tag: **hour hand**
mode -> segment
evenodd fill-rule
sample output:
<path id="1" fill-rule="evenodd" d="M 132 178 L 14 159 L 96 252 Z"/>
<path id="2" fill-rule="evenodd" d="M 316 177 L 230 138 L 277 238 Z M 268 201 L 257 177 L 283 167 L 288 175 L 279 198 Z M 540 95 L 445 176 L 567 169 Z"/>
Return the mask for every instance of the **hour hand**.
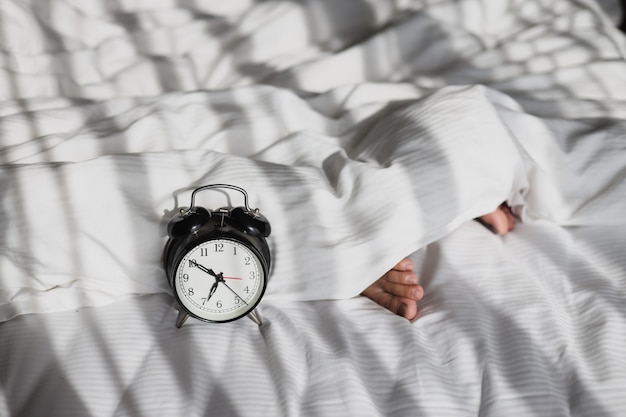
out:
<path id="1" fill-rule="evenodd" d="M 215 273 L 212 269 L 204 267 L 204 266 L 198 263 L 194 259 L 193 261 L 192 259 L 191 264 L 204 272 L 213 276 L 216 278 L 218 278 L 218 274 Z"/>
<path id="2" fill-rule="evenodd" d="M 214 284 L 213 284 L 211 288 L 208 296 L 206 300 L 206 301 L 210 301 L 209 300 L 215 292 L 217 288 L 219 281 L 216 280 Z"/>

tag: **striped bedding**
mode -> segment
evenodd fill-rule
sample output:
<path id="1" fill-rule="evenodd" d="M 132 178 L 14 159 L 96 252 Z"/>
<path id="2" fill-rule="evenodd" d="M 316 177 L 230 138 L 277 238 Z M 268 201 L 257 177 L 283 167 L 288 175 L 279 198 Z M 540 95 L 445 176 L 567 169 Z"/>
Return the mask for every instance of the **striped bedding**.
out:
<path id="1" fill-rule="evenodd" d="M 617 28 L 623 14 L 617 2 L 539 0 L 343 1 L 3 0 L 0 4 L 0 330 L 0 416 L 618 416 L 626 415 L 626 149 L 626 38 Z M 177 310 L 161 264 L 167 224 L 180 207 L 188 206 L 192 189 L 210 183 L 231 183 L 244 188 L 273 225 L 269 244 L 275 260 L 266 294 L 259 307 L 264 326 L 244 320 L 219 325 L 190 320 L 179 330 L 174 326 Z M 406 255 L 412 258 L 426 292 L 412 324 L 358 294 Z M 492 210 L 505 200 L 520 219 L 512 233 L 497 237 L 473 219 Z M 208 193 L 198 203 L 210 209 L 224 204 L 223 195 Z"/>

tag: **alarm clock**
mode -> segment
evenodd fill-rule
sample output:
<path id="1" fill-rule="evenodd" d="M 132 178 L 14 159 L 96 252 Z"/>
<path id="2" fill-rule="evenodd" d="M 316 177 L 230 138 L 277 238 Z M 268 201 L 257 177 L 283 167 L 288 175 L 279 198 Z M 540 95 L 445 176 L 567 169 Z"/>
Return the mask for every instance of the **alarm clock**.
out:
<path id="1" fill-rule="evenodd" d="M 255 309 L 263 296 L 266 289 L 271 263 L 270 250 L 266 239 L 271 233 L 270 222 L 256 209 L 249 209 L 248 194 L 243 188 L 228 184 L 211 184 L 197 188 L 192 192 L 190 207 L 181 209 L 170 221 L 167 228 L 169 238 L 165 246 L 163 259 L 166 276 L 178 304 L 180 313 L 175 325 L 180 328 L 189 316 L 207 322 L 220 323 L 229 322 L 247 316 L 260 326 L 263 322 Z M 243 194 L 244 206 L 211 210 L 195 205 L 196 193 L 210 189 L 231 189 Z"/>

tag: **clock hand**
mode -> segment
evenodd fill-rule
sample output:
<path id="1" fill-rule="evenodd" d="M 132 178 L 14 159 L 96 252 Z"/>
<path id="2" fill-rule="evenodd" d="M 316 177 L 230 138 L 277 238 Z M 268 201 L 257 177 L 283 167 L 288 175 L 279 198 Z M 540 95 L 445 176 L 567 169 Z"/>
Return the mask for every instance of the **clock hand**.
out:
<path id="1" fill-rule="evenodd" d="M 216 278 L 218 278 L 218 274 L 215 273 L 212 269 L 208 268 L 205 267 L 194 260 L 191 261 L 192 265 L 193 265 L 204 272 L 213 276 Z"/>
<path id="2" fill-rule="evenodd" d="M 238 280 L 243 280 L 243 278 L 237 277 L 227 276 L 222 277 L 225 279 Z"/>
<path id="3" fill-rule="evenodd" d="M 197 268 L 206 273 L 215 277 L 215 281 L 211 287 L 208 295 L 206 301 L 208 302 L 215 292 L 220 282 L 224 282 L 223 273 L 216 274 L 212 269 L 205 267 L 193 259 L 191 262 L 193 266 L 197 267 Z"/>
<path id="4" fill-rule="evenodd" d="M 223 276 L 223 272 L 222 274 L 220 271 L 218 279 L 217 277 L 218 282 L 222 282 L 226 288 L 230 291 L 242 302 L 247 306 L 250 305 L 241 297 L 225 282 L 224 278 L 229 278 Z M 257 312 L 255 311 L 251 311 L 248 313 L 248 317 L 255 322 L 258 326 L 262 326 L 262 321 Z"/>
<path id="5" fill-rule="evenodd" d="M 208 302 L 212 296 L 215 292 L 219 283 L 219 280 L 216 280 L 214 284 L 213 284 L 211 288 L 208 296 L 206 300 Z"/>
<path id="6" fill-rule="evenodd" d="M 204 266 L 198 263 L 194 260 L 192 264 L 201 270 L 215 277 L 216 279 L 215 283 L 211 286 L 210 292 L 207 298 L 207 302 L 209 300 L 216 290 L 219 283 L 223 283 L 225 287 L 229 290 L 245 304 L 248 305 L 248 303 L 240 296 L 229 286 L 226 284 L 225 279 L 235 279 L 240 280 L 243 278 L 233 277 L 224 277 L 222 272 L 216 274 L 212 269 L 204 267 Z"/>
<path id="7" fill-rule="evenodd" d="M 229 290 L 238 298 L 245 304 L 248 305 L 248 303 L 240 296 L 222 279 L 222 281 L 221 281 L 228 290 Z"/>

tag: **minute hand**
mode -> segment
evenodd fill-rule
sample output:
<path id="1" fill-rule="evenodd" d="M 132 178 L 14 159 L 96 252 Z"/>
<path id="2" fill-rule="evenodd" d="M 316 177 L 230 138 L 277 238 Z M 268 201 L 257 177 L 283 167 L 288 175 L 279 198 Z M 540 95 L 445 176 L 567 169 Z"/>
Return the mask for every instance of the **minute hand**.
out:
<path id="1" fill-rule="evenodd" d="M 221 281 L 228 290 L 229 290 L 238 298 L 245 304 L 248 305 L 248 303 L 240 296 L 222 279 Z"/>

